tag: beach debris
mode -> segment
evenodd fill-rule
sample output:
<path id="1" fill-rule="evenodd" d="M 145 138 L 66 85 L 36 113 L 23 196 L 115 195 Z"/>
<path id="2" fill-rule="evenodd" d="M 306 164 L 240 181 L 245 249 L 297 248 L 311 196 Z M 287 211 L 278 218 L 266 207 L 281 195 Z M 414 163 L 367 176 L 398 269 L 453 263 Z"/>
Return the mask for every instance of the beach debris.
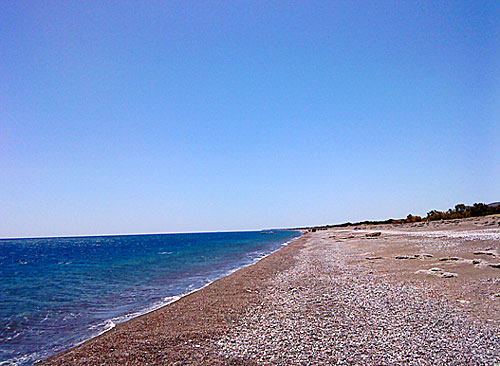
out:
<path id="1" fill-rule="evenodd" d="M 370 260 L 374 260 L 383 259 L 383 257 L 379 256 L 369 256 L 364 259 Z"/>
<path id="2" fill-rule="evenodd" d="M 435 267 L 428 270 L 419 270 L 414 273 L 417 274 L 424 274 L 436 276 L 442 278 L 451 278 L 456 277 L 459 275 L 457 273 L 447 272 L 446 272 L 439 268 Z"/>
<path id="3" fill-rule="evenodd" d="M 457 261 L 461 259 L 458 257 L 442 257 L 444 258 L 440 258 L 439 261 Z"/>
<path id="4" fill-rule="evenodd" d="M 418 253 L 413 255 L 415 256 L 413 257 L 418 258 L 424 259 L 427 258 L 432 258 L 433 256 L 432 254 L 424 253 Z"/>
<path id="5" fill-rule="evenodd" d="M 459 275 L 456 273 L 448 272 L 444 272 L 442 273 L 441 273 L 440 277 L 443 278 L 449 278 L 456 277 Z"/>
<path id="6" fill-rule="evenodd" d="M 414 273 L 417 274 L 425 274 L 434 275 L 434 272 L 433 272 L 429 270 L 425 270 L 421 269 L 422 270 L 418 270 Z"/>
<path id="7" fill-rule="evenodd" d="M 488 265 L 493 268 L 497 268 L 500 269 L 500 263 L 489 263 Z"/>
<path id="8" fill-rule="evenodd" d="M 400 256 L 395 256 L 394 259 L 404 260 L 411 259 L 416 259 L 416 257 L 412 256 L 402 255 L 398 255 Z"/>
<path id="9" fill-rule="evenodd" d="M 486 250 L 484 251 L 474 251 L 473 254 L 476 255 L 486 255 L 495 257 L 498 256 L 498 252 L 493 250 Z"/>
<path id="10" fill-rule="evenodd" d="M 371 233 L 364 234 L 367 235 L 365 236 L 371 238 L 381 236 L 381 232 L 373 232 Z"/>

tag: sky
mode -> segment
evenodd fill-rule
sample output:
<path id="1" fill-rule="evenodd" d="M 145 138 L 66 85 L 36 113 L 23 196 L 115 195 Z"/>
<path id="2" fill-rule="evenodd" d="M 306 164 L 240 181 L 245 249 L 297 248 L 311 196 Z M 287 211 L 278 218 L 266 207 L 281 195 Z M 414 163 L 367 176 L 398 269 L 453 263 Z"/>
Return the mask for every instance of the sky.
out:
<path id="1" fill-rule="evenodd" d="M 242 230 L 316 225 L 425 214 L 432 209 L 446 210 L 458 203 L 500 202 L 500 2 L 372 1 L 180 1 L 73 1 L 0 1 L 0 237 L 11 237 Z"/>

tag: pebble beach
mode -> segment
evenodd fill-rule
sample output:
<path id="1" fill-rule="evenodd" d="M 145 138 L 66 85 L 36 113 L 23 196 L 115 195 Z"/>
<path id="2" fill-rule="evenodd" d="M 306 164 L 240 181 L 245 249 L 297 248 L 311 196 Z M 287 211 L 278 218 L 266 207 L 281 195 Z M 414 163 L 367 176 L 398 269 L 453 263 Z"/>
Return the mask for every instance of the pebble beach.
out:
<path id="1" fill-rule="evenodd" d="M 500 215 L 478 218 L 394 225 L 356 226 L 310 232 L 273 254 L 167 306 L 121 324 L 109 331 L 74 348 L 45 360 L 45 365 L 332 365 L 500 365 Z"/>

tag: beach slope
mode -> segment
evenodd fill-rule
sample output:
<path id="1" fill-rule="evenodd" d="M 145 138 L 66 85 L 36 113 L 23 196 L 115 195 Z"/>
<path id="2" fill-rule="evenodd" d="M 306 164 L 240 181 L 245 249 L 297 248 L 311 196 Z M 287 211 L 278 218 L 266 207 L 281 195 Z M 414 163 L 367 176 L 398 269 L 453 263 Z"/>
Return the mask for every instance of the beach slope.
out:
<path id="1" fill-rule="evenodd" d="M 309 233 L 275 253 L 163 308 L 121 324 L 112 330 L 79 346 L 47 359 L 43 365 L 166 365 L 262 365 L 379 364 L 412 365 L 491 365 L 500 362 L 500 216 L 489 216 L 483 218 L 412 224 L 349 227 Z"/>

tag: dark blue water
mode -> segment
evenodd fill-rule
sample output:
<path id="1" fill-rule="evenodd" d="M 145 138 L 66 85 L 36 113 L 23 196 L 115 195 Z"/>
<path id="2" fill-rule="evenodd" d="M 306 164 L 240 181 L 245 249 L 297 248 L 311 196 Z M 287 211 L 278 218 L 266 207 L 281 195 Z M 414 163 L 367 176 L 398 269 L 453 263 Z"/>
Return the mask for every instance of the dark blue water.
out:
<path id="1" fill-rule="evenodd" d="M 25 365 L 59 352 L 111 328 L 117 323 L 138 315 L 175 300 L 178 296 L 199 288 L 278 249 L 283 244 L 300 235 L 295 231 L 279 231 L 274 234 L 263 234 L 256 232 L 143 235 L 91 237 L 0 240 L 0 365 Z"/>

